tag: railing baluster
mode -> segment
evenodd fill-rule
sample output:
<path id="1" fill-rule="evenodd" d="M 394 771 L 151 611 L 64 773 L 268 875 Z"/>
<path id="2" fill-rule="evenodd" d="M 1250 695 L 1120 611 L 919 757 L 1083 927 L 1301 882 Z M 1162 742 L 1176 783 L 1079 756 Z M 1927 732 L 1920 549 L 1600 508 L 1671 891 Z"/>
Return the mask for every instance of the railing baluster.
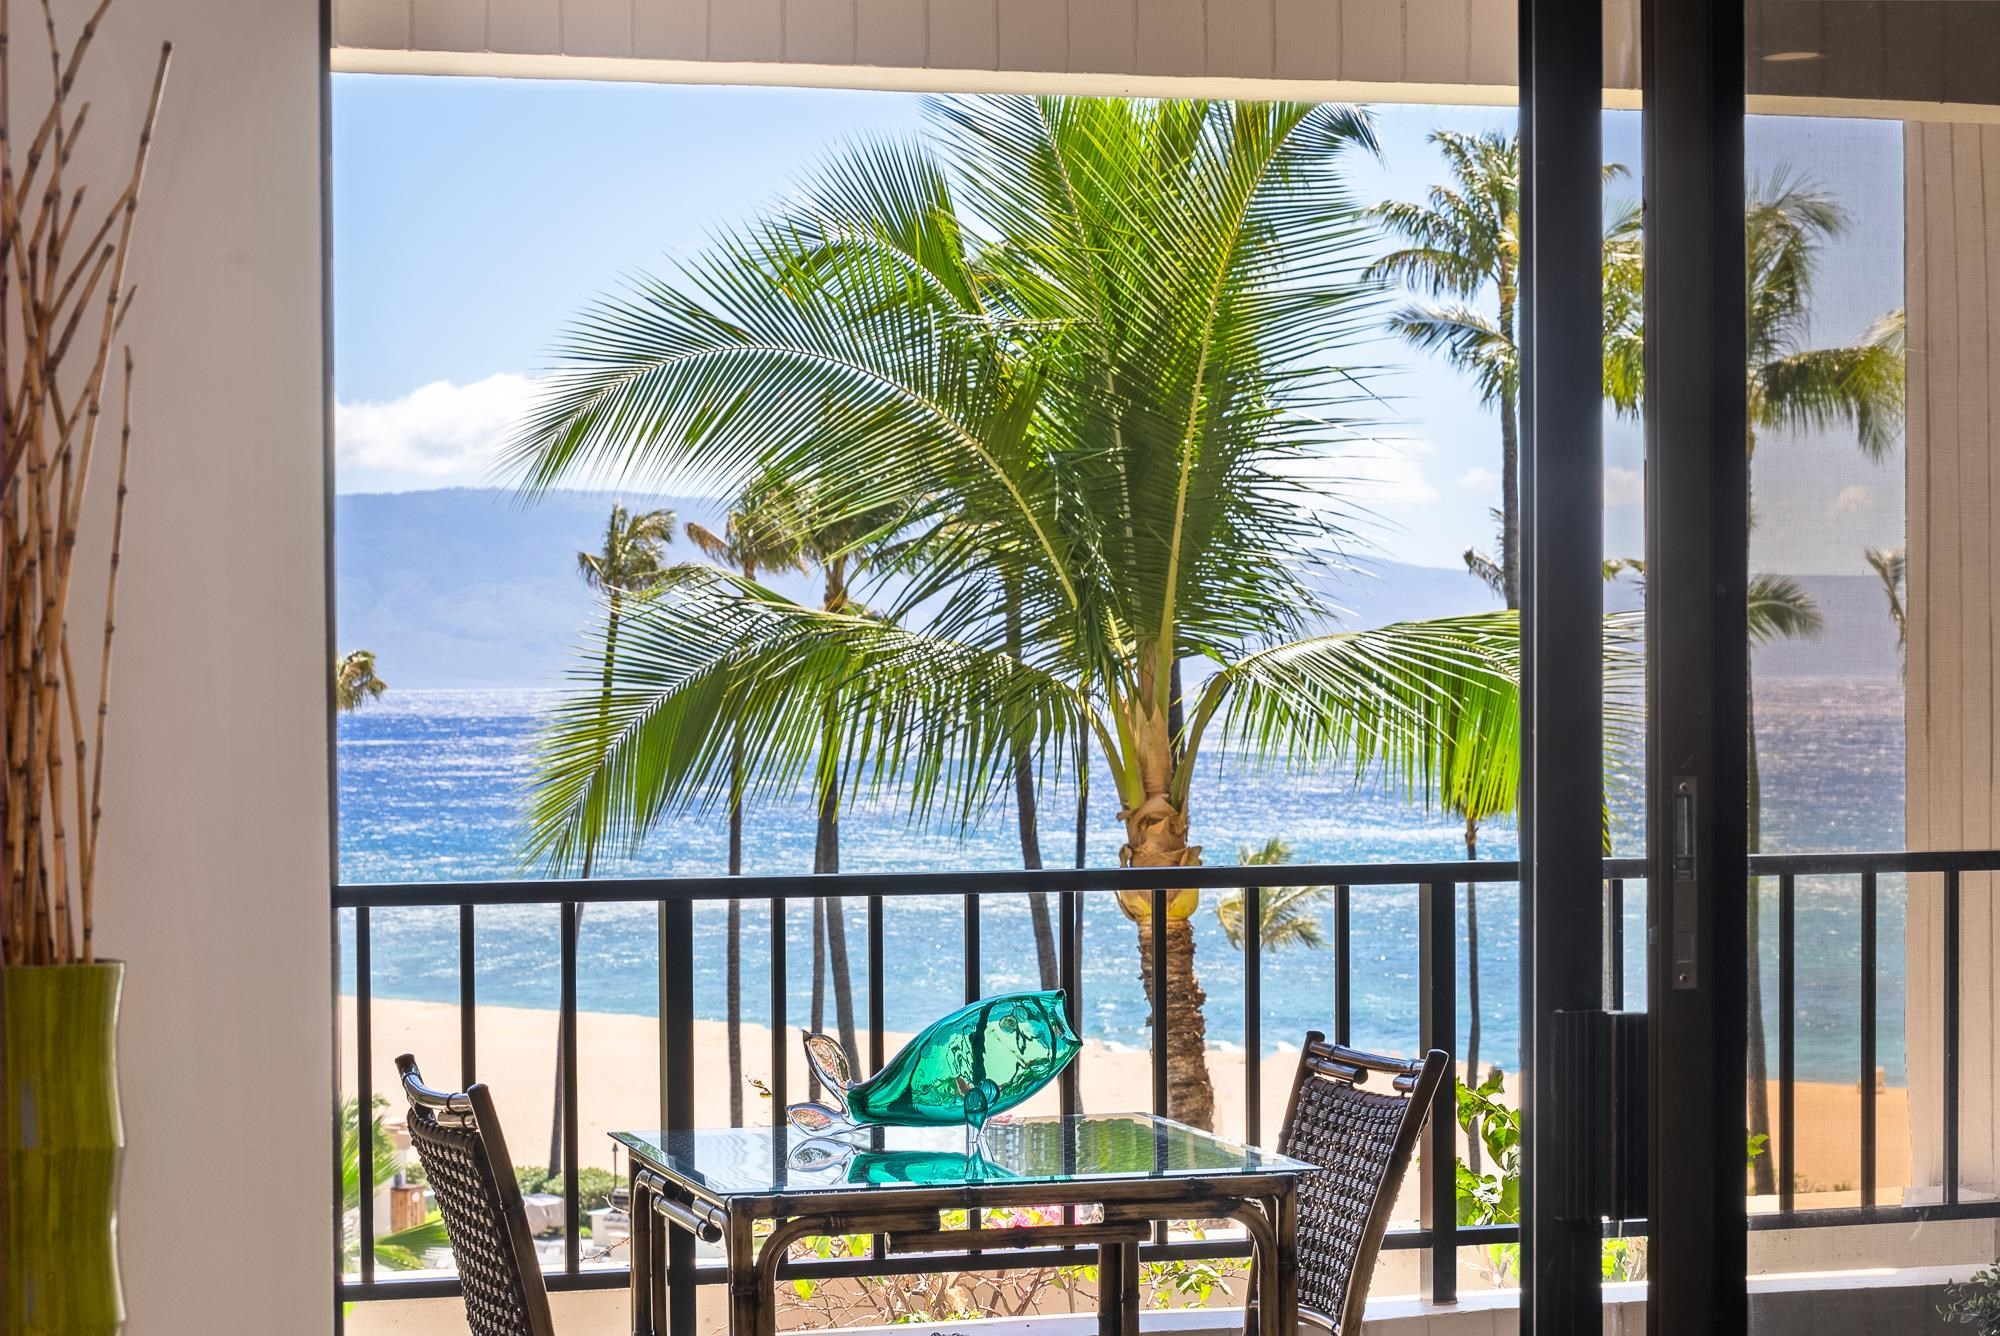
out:
<path id="1" fill-rule="evenodd" d="M 870 1071 L 880 1071 L 885 1061 L 884 987 L 885 957 L 883 899 L 878 893 L 866 896 L 866 968 L 869 993 L 867 1016 Z M 877 1258 L 887 1257 L 887 1236 L 876 1233 L 871 1240 L 871 1255 Z"/>
<path id="2" fill-rule="evenodd" d="M 355 911 L 356 1022 L 358 1190 L 359 1194 L 357 1232 L 359 1244 L 358 1268 L 362 1283 L 372 1283 L 375 1278 L 374 1240 L 375 1236 L 374 1199 L 376 1190 L 372 1140 L 374 1097 L 372 1062 L 372 958 L 369 908 L 359 905 Z"/>
<path id="3" fill-rule="evenodd" d="M 1081 968 L 1082 894 L 1078 892 L 1062 892 L 1058 898 L 1060 913 L 1058 944 L 1059 983 L 1065 993 L 1068 1016 L 1073 1033 L 1082 1035 L 1081 985 L 1080 976 Z M 1060 1112 L 1066 1116 L 1074 1116 L 1081 1111 L 1079 1067 L 1083 1057 L 1079 1056 L 1066 1066 L 1059 1079 Z"/>
<path id="4" fill-rule="evenodd" d="M 884 978 L 885 969 L 884 914 L 883 898 L 877 893 L 866 897 L 867 977 L 869 989 L 868 1015 L 869 1049 L 871 1071 L 879 1071 L 885 1062 L 885 1001 Z"/>
<path id="5" fill-rule="evenodd" d="M 1606 932 L 1605 963 L 1607 1009 L 1617 1012 L 1625 1008 L 1624 882 L 1623 878 L 1611 878 L 1606 883 L 1605 928 Z"/>
<path id="6" fill-rule="evenodd" d="M 1943 938 L 1943 1201 L 1955 1205 L 1959 1199 L 1960 1128 L 1960 1025 L 1961 915 L 1959 871 L 1952 869 L 1945 872 Z"/>
<path id="7" fill-rule="evenodd" d="M 564 1249 L 564 1270 L 573 1275 L 580 1269 L 581 1210 L 580 1206 L 577 1067 L 577 972 L 579 908 L 573 901 L 561 904 L 559 1046 L 561 1051 L 563 1186 L 565 1230 Z"/>
<path id="8" fill-rule="evenodd" d="M 968 1004 L 977 1001 L 983 994 L 983 979 L 981 965 L 981 927 L 980 896 L 968 893 L 964 898 L 963 921 L 963 1001 Z"/>
<path id="9" fill-rule="evenodd" d="M 1167 927 L 1168 891 L 1162 882 L 1151 889 L 1149 918 L 1150 938 L 1148 957 L 1153 981 L 1152 998 L 1152 1048 L 1153 1110 L 1157 1115 L 1172 1116 L 1168 1075 L 1169 1015 L 1166 970 L 1168 932 Z M 1155 1221 L 1153 1235 L 1155 1244 L 1165 1245 L 1168 1238 L 1168 1221 Z M 1156 1157 L 1163 1149 L 1156 1140 Z"/>
<path id="10" fill-rule="evenodd" d="M 1453 1077 L 1457 1056 L 1457 977 L 1456 885 L 1448 882 L 1419 886 L 1419 969 L 1421 1041 L 1425 1049 L 1442 1049 L 1454 1058 L 1435 1095 L 1423 1154 L 1424 1226 L 1432 1236 L 1427 1258 L 1429 1300 L 1437 1305 L 1456 1302 L 1457 1241 L 1456 1236 L 1456 1091 Z"/>
<path id="11" fill-rule="evenodd" d="M 789 1054 L 787 1011 L 788 979 L 787 953 L 788 903 L 783 897 L 773 897 L 770 901 L 770 1037 L 772 1070 L 770 1079 L 771 1109 L 771 1126 L 781 1128 L 786 1125 L 785 1109 L 788 1103 L 787 1078 Z"/>
<path id="12" fill-rule="evenodd" d="M 1336 963 L 1334 1009 L 1334 1036 L 1337 1043 L 1344 1046 L 1351 1044 L 1351 990 L 1353 966 L 1352 955 L 1351 889 L 1348 884 L 1335 885 L 1335 906 L 1334 939 Z"/>
<path id="13" fill-rule="evenodd" d="M 1154 1113 L 1165 1116 L 1171 1114 L 1168 1074 L 1168 991 L 1166 978 L 1168 893 L 1163 883 L 1152 888 L 1149 919 L 1150 933 L 1149 959 L 1152 981 L 1152 1102 Z"/>
<path id="14" fill-rule="evenodd" d="M 1778 897 L 1779 917 L 1779 970 L 1778 993 L 1779 1029 L 1779 1090 L 1778 1145 L 1774 1158 L 1778 1173 L 1779 1212 L 1789 1214 L 1795 1210 L 1796 1174 L 1796 1119 L 1795 1115 L 1796 1037 L 1796 880 L 1790 873 L 1779 877 Z"/>
<path id="15" fill-rule="evenodd" d="M 476 1050 L 477 1042 L 476 1009 L 477 1005 L 475 907 L 471 905 L 460 906 L 459 922 L 460 1028 L 461 1060 L 461 1089 L 468 1089 L 476 1080 Z"/>
<path id="16" fill-rule="evenodd" d="M 1263 900 L 1263 888 L 1252 886 L 1243 890 L 1241 925 L 1244 977 L 1244 1045 L 1245 1119 L 1244 1142 L 1256 1146 L 1264 1141 L 1261 1118 L 1261 923 Z"/>
<path id="17" fill-rule="evenodd" d="M 667 1086 L 666 1131 L 683 1132 L 693 1129 L 696 1068 L 693 1027 L 693 986 L 694 964 L 691 900 L 679 898 L 666 902 L 661 915 L 662 1016 L 665 1081 Z M 694 1239 L 686 1230 L 667 1230 L 667 1336 L 694 1336 L 696 1318 Z"/>
<path id="18" fill-rule="evenodd" d="M 1861 874 L 1861 942 L 1860 1045 L 1861 1053 L 1860 1130 L 1861 1201 L 1864 1208 L 1876 1206 L 1877 1180 L 1876 1068 L 1877 1062 L 1877 875 L 1873 871 Z"/>

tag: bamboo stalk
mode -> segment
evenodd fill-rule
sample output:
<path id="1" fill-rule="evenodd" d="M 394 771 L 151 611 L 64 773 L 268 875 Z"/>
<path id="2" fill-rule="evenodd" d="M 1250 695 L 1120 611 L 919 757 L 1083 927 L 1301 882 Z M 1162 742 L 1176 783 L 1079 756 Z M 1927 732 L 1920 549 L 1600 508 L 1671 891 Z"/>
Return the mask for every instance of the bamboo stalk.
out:
<path id="1" fill-rule="evenodd" d="M 137 210 L 171 61 L 171 46 L 162 44 L 127 178 L 101 215 L 91 208 L 92 187 L 69 180 L 91 105 L 70 103 L 77 77 L 111 0 L 98 0 L 74 41 L 65 49 L 50 0 L 39 0 L 51 90 L 17 173 L 10 107 L 10 6 L 0 0 L 0 313 L 0 365 L 8 376 L 0 397 L 0 743 L 0 966 L 92 961 L 113 646 L 133 429 L 134 354 L 118 342 L 136 290 L 127 281 Z M 94 720 L 85 720 L 87 680 L 78 677 L 69 631 L 70 606 L 115 348 L 122 351 L 117 465 Z"/>
<path id="2" fill-rule="evenodd" d="M 109 712 L 109 689 L 118 579 L 120 571 L 132 418 L 133 355 L 129 344 L 124 348 L 124 372 L 119 465 L 107 583 L 106 608 L 100 672 L 89 825 L 83 848 L 82 919 L 84 963 L 94 961 L 94 905 L 96 853 L 102 813 L 101 802 L 105 727 Z"/>

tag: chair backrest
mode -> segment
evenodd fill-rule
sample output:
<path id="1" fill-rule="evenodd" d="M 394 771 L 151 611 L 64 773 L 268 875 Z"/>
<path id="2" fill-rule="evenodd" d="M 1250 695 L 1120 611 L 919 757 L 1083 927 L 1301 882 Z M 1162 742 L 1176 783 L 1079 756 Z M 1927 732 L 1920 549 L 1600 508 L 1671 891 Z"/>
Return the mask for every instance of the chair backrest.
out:
<path id="1" fill-rule="evenodd" d="M 409 1106 L 408 1132 L 441 1210 L 462 1286 L 469 1327 L 474 1336 L 554 1336 L 545 1287 L 519 1188 L 488 1087 L 476 1083 L 463 1093 L 444 1093 L 425 1087 L 413 1056 L 405 1054 L 396 1060 Z"/>
<path id="2" fill-rule="evenodd" d="M 1306 1176 L 1300 1186 L 1298 1241 L 1301 1309 L 1328 1324 L 1338 1336 L 1359 1336 L 1369 1283 L 1394 1202 L 1437 1089 L 1450 1070 L 1450 1056 L 1438 1049 L 1412 1061 L 1370 1055 L 1330 1043 L 1320 1032 L 1307 1035 L 1278 1150 L 1323 1167 L 1323 1172 Z"/>

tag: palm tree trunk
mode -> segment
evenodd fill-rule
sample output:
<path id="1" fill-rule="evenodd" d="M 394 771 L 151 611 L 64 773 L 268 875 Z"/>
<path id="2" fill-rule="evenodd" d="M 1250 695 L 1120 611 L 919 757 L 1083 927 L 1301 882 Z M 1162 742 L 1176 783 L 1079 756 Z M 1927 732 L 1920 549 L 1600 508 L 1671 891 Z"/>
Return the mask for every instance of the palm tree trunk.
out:
<path id="1" fill-rule="evenodd" d="M 1746 913 L 1746 1010 L 1747 1014 L 1746 1071 L 1749 1100 L 1749 1132 L 1769 1137 L 1768 1064 L 1765 1041 L 1764 1010 L 1761 987 L 1761 950 L 1760 945 L 1761 879 L 1749 879 Z M 1759 852 L 1761 842 L 1761 783 L 1754 700 L 1754 678 L 1746 664 L 1746 776 L 1747 780 L 1746 847 L 1749 853 Z M 1762 1196 L 1777 1192 L 1771 1149 L 1767 1140 L 1767 1151 L 1752 1163 L 1754 1193 Z"/>
<path id="2" fill-rule="evenodd" d="M 1017 811 L 1024 870 L 1040 870 L 1042 866 L 1033 783 L 1029 760 L 1024 750 L 1017 748 L 1013 760 Z M 1053 918 L 1048 893 L 1034 890 L 1028 897 L 1040 982 L 1044 990 L 1058 987 L 1058 972 Z"/>
<path id="3" fill-rule="evenodd" d="M 825 927 L 823 899 L 815 898 L 813 902 L 812 937 L 812 981 L 809 1023 L 809 1029 L 816 1033 L 824 1029 L 824 997 Z"/>
<path id="4" fill-rule="evenodd" d="M 1206 1064 L 1204 997 L 1194 966 L 1194 929 L 1190 918 L 1169 919 L 1166 936 L 1168 1116 L 1197 1128 L 1212 1129 L 1214 1120 L 1213 1086 Z M 1155 990 L 1150 925 L 1141 924 L 1140 939 L 1141 972 L 1149 1008 L 1154 1004 Z"/>
<path id="5" fill-rule="evenodd" d="M 816 932 L 814 1030 L 819 1030 L 823 1021 L 824 994 L 822 980 L 824 973 L 831 973 L 837 1029 L 852 1069 L 860 1070 L 855 1028 L 851 970 L 845 935 L 844 904 L 841 897 L 833 896 L 819 900 L 821 930 Z M 815 873 L 838 873 L 839 865 L 838 785 L 834 781 L 823 784 L 819 805 L 815 853 Z"/>
<path id="6" fill-rule="evenodd" d="M 1206 1064 L 1204 996 L 1195 967 L 1195 937 L 1190 915 L 1200 902 L 1198 892 L 1170 892 L 1166 934 L 1166 1036 L 1168 1116 L 1202 1129 L 1213 1128 L 1214 1090 Z M 1150 796 L 1138 809 L 1120 812 L 1127 825 L 1127 841 L 1121 852 L 1121 865 L 1145 867 L 1180 867 L 1199 862 L 1199 849 L 1186 844 L 1187 818 L 1163 795 Z M 1151 1015 L 1156 995 L 1152 955 L 1151 894 L 1120 895 L 1120 904 L 1138 925 L 1139 963 Z M 1193 895 L 1194 905 L 1176 904 L 1177 898 Z"/>
<path id="7" fill-rule="evenodd" d="M 851 970 L 845 931 L 844 902 L 841 897 L 826 897 L 828 959 L 834 994 L 836 1019 L 840 1041 L 847 1055 L 851 1071 L 861 1071 L 857 1039 Z"/>
<path id="8" fill-rule="evenodd" d="M 561 1169 L 565 1102 L 565 1048 L 563 1027 L 559 1024 L 557 1031 L 550 1149 L 547 1164 L 551 1176 Z M 601 712 L 608 714 L 613 684 L 616 645 L 621 617 L 621 594 L 615 586 L 608 590 L 608 608 L 602 685 Z M 592 877 L 595 848 L 594 839 L 586 842 L 580 876 L 587 881 Z M 574 910 L 575 929 L 579 943 L 585 905 L 578 903 Z"/>
<path id="9" fill-rule="evenodd" d="M 1477 887 L 1475 883 L 1467 882 L 1466 894 L 1468 1023 L 1464 1058 L 1466 1083 L 1476 1089 L 1480 1084 L 1479 1053 L 1481 1030 L 1480 967 L 1478 941 Z M 1468 861 L 1477 861 L 1478 821 L 1468 816 L 1465 832 L 1465 843 Z M 1475 1175 L 1481 1172 L 1481 1150 L 1479 1137 L 1469 1137 L 1467 1144 L 1467 1165 Z"/>
<path id="10" fill-rule="evenodd" d="M 1023 740 L 1017 740 L 1013 749 L 1012 763 L 1018 826 L 1024 870 L 1040 870 L 1042 866 L 1033 774 L 1028 748 Z M 1058 987 L 1059 975 L 1050 903 L 1046 892 L 1032 891 L 1028 898 L 1041 987 L 1046 990 Z M 1005 594 L 1006 644 L 1009 655 L 1019 661 L 1023 638 L 1017 594 L 1010 581 Z"/>
<path id="11" fill-rule="evenodd" d="M 730 1093 L 729 1101 L 731 1126 L 743 1126 L 743 1088 L 741 944 L 742 916 L 740 900 L 732 898 L 727 901 L 726 942 L 726 1043 Z M 742 841 L 743 829 L 742 796 L 743 757 L 741 739 L 732 739 L 729 808 L 729 876 L 742 875 Z M 773 933 L 784 931 L 781 917 L 773 925 Z"/>

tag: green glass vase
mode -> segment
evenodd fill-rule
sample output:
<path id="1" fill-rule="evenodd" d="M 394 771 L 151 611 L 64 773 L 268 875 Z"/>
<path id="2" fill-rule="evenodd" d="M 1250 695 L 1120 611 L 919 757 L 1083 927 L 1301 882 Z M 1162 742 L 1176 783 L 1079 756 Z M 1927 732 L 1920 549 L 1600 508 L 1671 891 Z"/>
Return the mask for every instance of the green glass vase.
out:
<path id="1" fill-rule="evenodd" d="M 864 1083 L 851 1080 L 844 1048 L 830 1035 L 808 1034 L 804 1041 L 807 1059 L 832 1104 L 808 1102 L 787 1107 L 791 1125 L 808 1134 L 823 1135 L 874 1125 L 930 1126 L 964 1124 L 976 1138 L 989 1119 L 1019 1105 L 1056 1078 L 1082 1048 L 1068 1022 L 1063 991 L 1011 993 L 974 1002 L 930 1024 Z"/>
<path id="2" fill-rule="evenodd" d="M 0 968 L 0 1060 L 6 1100 L 4 1128 L 8 1170 L 4 1277 L 6 1330 L 16 1336 L 94 1336 L 122 1331 L 125 1315 L 116 1248 L 117 1194 L 124 1142 L 117 1084 L 115 1035 L 124 967 L 122 963 Z"/>

